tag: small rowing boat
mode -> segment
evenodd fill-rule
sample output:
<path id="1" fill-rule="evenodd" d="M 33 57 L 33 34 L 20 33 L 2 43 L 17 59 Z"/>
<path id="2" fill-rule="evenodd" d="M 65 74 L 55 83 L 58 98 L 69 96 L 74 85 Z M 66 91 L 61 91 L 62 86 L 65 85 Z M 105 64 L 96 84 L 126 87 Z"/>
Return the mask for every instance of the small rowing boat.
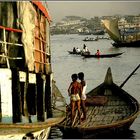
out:
<path id="1" fill-rule="evenodd" d="M 75 115 L 74 121 L 75 122 L 71 123 L 71 112 L 70 108 L 67 112 L 67 115 L 64 121 L 63 121 L 57 125 L 63 133 L 65 138 L 105 138 L 100 136 L 104 135 L 109 136 L 109 134 L 112 134 L 112 136 L 121 132 L 125 132 L 125 130 L 128 130 L 131 125 L 137 117 L 139 113 L 139 104 L 137 100 L 125 91 L 123 90 L 121 86 L 116 85 L 113 81 L 111 70 L 111 68 L 108 68 L 108 69 L 104 82 L 92 90 L 88 93 L 87 94 L 86 106 L 87 112 L 87 117 L 85 121 L 80 124 L 79 123 L 79 119 L 78 115 Z"/>
<path id="2" fill-rule="evenodd" d="M 81 55 L 81 52 L 78 52 L 68 51 L 69 54 Z"/>
<path id="3" fill-rule="evenodd" d="M 82 55 L 90 55 L 90 52 L 78 52 L 68 51 L 69 54 Z"/>
<path id="4" fill-rule="evenodd" d="M 106 54 L 102 54 L 98 55 L 94 54 L 88 54 L 90 55 L 86 54 L 82 54 L 82 56 L 84 56 L 86 58 L 93 58 L 91 57 L 96 58 L 108 58 L 115 57 L 119 56 L 123 54 L 123 51 L 122 53 L 118 53 Z"/>

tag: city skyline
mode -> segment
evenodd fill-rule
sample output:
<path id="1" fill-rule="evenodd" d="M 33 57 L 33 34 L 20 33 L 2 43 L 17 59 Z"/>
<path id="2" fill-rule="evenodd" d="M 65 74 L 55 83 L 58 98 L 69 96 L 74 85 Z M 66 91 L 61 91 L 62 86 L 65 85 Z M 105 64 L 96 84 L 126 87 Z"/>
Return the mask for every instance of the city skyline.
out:
<path id="1" fill-rule="evenodd" d="M 118 14 L 121 15 L 136 15 L 140 14 L 140 2 L 136 1 L 122 1 L 124 2 L 118 1 L 49 1 L 47 2 L 48 4 L 49 12 L 51 16 L 53 22 L 57 22 L 61 21 L 64 17 L 69 16 L 78 16 L 88 18 L 86 19 L 92 18 L 95 16 L 100 16 L 98 17 L 105 16 L 110 16 Z"/>

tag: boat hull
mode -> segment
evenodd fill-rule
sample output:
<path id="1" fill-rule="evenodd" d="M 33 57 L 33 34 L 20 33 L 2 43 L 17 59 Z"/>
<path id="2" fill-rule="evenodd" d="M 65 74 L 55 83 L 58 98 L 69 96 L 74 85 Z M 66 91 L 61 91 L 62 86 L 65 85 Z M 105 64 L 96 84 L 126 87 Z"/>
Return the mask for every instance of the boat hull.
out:
<path id="1" fill-rule="evenodd" d="M 89 52 L 84 52 L 86 53 L 80 52 L 78 52 L 68 51 L 69 54 L 80 55 L 89 55 L 91 53 Z"/>
<path id="2" fill-rule="evenodd" d="M 93 58 L 91 57 L 96 58 L 107 58 L 116 57 L 123 54 L 124 53 L 118 53 L 114 54 L 109 54 L 95 55 L 90 54 L 92 55 L 82 55 L 86 58 Z"/>
<path id="3" fill-rule="evenodd" d="M 134 120 L 132 120 L 132 122 L 129 122 L 125 124 L 120 125 L 107 128 L 91 129 L 81 129 L 77 128 L 73 129 L 64 127 L 60 127 L 60 129 L 63 133 L 63 138 L 66 139 L 79 138 L 77 139 L 83 138 L 81 139 L 85 138 L 84 139 L 98 138 L 103 139 L 108 138 L 112 138 L 116 139 L 118 137 L 122 138 L 122 137 L 120 137 L 125 134 L 123 133 L 127 134 L 130 133 L 129 127 L 130 129 L 130 127 Z M 122 136 L 126 138 L 127 138 L 128 135 L 124 135 L 126 136 Z M 120 135 L 122 132 L 122 135 L 120 136 L 119 137 L 118 134 Z"/>
<path id="4" fill-rule="evenodd" d="M 70 117 L 71 115 L 70 110 L 68 111 L 66 119 L 64 121 L 57 125 L 63 133 L 65 138 L 110 138 L 108 137 L 115 138 L 114 135 L 122 132 L 123 134 L 125 131 L 129 131 L 129 129 L 131 125 L 137 117 L 139 113 L 139 105 L 138 101 L 125 91 L 114 83 L 112 78 L 112 74 L 110 70 L 107 71 L 106 77 L 103 83 L 98 86 L 86 94 L 87 96 L 86 102 L 87 116 L 86 120 L 80 124 L 79 123 L 79 117 L 77 117 L 75 122 L 74 125 L 71 125 L 71 121 Z M 107 100 L 103 100 L 106 99 L 107 97 Z M 97 100 L 94 99 L 96 98 Z"/>
<path id="5" fill-rule="evenodd" d="M 138 41 L 128 42 L 116 42 L 112 44 L 114 47 L 140 47 L 140 40 L 136 40 Z"/>

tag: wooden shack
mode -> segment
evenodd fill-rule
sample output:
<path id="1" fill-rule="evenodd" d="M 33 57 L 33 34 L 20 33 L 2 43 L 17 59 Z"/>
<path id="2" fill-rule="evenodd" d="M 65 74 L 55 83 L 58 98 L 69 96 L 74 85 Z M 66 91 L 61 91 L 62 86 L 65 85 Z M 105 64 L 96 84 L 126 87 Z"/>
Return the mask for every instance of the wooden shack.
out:
<path id="1" fill-rule="evenodd" d="M 50 42 L 50 26 L 51 18 L 50 18 L 46 2 L 34 1 L 16 1 L 14 2 L 0 2 L 0 119 L 1 123 L 21 123 L 44 122 L 48 118 L 52 117 L 51 103 L 52 83 L 51 55 Z"/>

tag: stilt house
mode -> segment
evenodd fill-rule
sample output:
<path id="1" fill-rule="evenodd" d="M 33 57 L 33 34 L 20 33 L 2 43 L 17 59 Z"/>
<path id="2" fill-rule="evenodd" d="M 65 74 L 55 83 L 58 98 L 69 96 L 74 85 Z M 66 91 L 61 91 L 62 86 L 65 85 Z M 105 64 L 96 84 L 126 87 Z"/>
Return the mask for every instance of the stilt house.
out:
<path id="1" fill-rule="evenodd" d="M 1 123 L 21 123 L 43 122 L 48 118 L 52 117 L 51 103 L 52 81 L 51 57 L 50 42 L 50 26 L 51 18 L 50 18 L 46 2 L 34 1 L 16 1 L 14 2 L 0 2 L 0 119 Z"/>

